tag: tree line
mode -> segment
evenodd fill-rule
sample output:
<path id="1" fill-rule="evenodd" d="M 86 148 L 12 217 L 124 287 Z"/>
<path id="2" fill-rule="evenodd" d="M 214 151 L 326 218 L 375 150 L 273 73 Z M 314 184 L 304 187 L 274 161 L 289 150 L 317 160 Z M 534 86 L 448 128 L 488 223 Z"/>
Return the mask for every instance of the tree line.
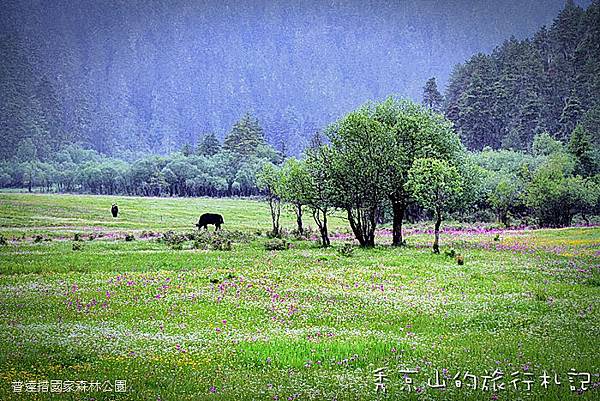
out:
<path id="1" fill-rule="evenodd" d="M 439 234 L 442 221 L 451 217 L 462 219 L 497 220 L 508 226 L 512 224 L 536 224 L 543 227 L 569 226 L 577 214 L 588 224 L 591 216 L 600 214 L 600 166 L 589 133 L 579 124 L 572 132 L 566 144 L 545 133 L 534 136 L 531 152 L 485 148 L 482 152 L 470 152 L 465 148 L 450 121 L 430 108 L 405 100 L 391 97 L 382 102 L 366 104 L 329 126 L 323 136 L 317 134 L 302 159 L 289 158 L 280 166 L 265 162 L 256 181 L 269 202 L 273 225 L 272 234 L 276 236 L 281 233 L 279 218 L 282 202 L 292 206 L 297 218 L 297 232 L 303 233 L 303 208 L 309 211 L 319 229 L 323 246 L 330 245 L 326 218 L 335 210 L 344 212 L 356 239 L 362 246 L 374 246 L 376 227 L 382 223 L 390 222 L 393 230 L 393 246 L 403 246 L 402 225 L 407 216 L 429 216 L 434 218 L 434 252 L 439 252 Z"/>
<path id="2" fill-rule="evenodd" d="M 567 142 L 558 141 L 546 132 L 535 135 L 530 151 L 485 148 L 474 152 L 467 150 L 450 121 L 432 108 L 407 100 L 390 97 L 383 102 L 369 102 L 330 125 L 322 132 L 316 132 L 301 158 L 286 158 L 267 144 L 258 120 L 248 113 L 234 125 L 222 143 L 212 134 L 204 135 L 196 147 L 184 144 L 180 150 L 167 156 L 149 156 L 130 163 L 75 146 L 64 148 L 47 161 L 37 161 L 34 144 L 18 148 L 17 162 L 0 163 L 0 186 L 50 191 L 153 196 L 264 196 L 269 204 L 273 223 L 272 235 L 281 235 L 279 220 L 282 204 L 289 204 L 296 214 L 297 232 L 303 234 L 305 213 L 314 219 L 324 246 L 329 246 L 328 217 L 335 211 L 343 211 L 358 242 L 364 246 L 374 246 L 376 227 L 390 223 L 393 232 L 392 241 L 395 246 L 403 245 L 402 225 L 406 218 L 413 219 L 434 218 L 435 250 L 439 250 L 438 237 L 442 220 L 450 218 L 480 221 L 498 221 L 505 225 L 533 224 L 544 227 L 569 226 L 577 215 L 585 224 L 600 213 L 600 159 L 591 134 L 579 123 L 570 134 Z"/>
<path id="3" fill-rule="evenodd" d="M 75 192 L 97 194 L 117 194 L 151 196 L 250 196 L 260 194 L 256 182 L 256 174 L 264 162 L 280 163 L 284 156 L 265 141 L 263 131 L 257 119 L 250 114 L 245 114 L 232 128 L 221 144 L 214 133 L 207 133 L 201 137 L 196 148 L 186 143 L 177 151 L 165 156 L 149 155 L 133 162 L 112 158 L 97 152 L 74 145 L 66 146 L 41 162 L 37 156 L 37 148 L 31 140 L 24 141 L 17 150 L 14 161 L 0 163 L 0 187 L 37 189 L 42 191 Z"/>

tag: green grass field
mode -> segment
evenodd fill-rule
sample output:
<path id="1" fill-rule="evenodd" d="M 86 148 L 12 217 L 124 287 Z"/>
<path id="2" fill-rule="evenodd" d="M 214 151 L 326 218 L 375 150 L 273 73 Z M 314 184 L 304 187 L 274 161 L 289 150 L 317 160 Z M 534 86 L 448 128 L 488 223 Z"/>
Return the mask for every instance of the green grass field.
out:
<path id="1" fill-rule="evenodd" d="M 339 248 L 350 240 L 347 225 L 341 215 L 332 218 L 333 247 L 321 250 L 312 240 L 292 240 L 290 249 L 269 252 L 264 246 L 270 219 L 266 203 L 240 199 L 176 199 L 0 193 L 0 233 L 6 242 L 0 248 L 0 400 L 286 400 L 374 400 L 385 399 L 454 400 L 585 400 L 600 399 L 600 227 L 545 230 L 502 230 L 454 224 L 442 236 L 442 256 L 430 253 L 430 225 L 406 226 L 407 248 L 389 248 L 389 229 L 381 229 L 375 249 L 355 249 L 351 255 L 343 255 Z M 190 240 L 176 246 L 161 241 L 159 233 L 192 231 L 200 213 L 208 211 L 222 213 L 233 242 L 231 251 L 214 250 Z M 377 392 L 375 370 L 384 369 L 386 392 Z M 463 266 L 443 253 L 451 248 L 465 257 Z M 126 392 L 105 391 L 118 380 L 126 380 Z M 61 380 L 62 392 L 43 391 L 52 380 Z M 123 213 L 115 220 L 110 215 L 110 204 L 117 201 Z M 286 210 L 281 219 L 286 228 L 293 229 L 293 217 Z M 446 389 L 433 388 L 437 372 Z M 550 378 L 546 389 L 541 382 L 545 371 Z M 133 234 L 135 241 L 125 241 L 125 234 Z M 405 387 L 406 378 L 414 380 L 410 388 Z"/>

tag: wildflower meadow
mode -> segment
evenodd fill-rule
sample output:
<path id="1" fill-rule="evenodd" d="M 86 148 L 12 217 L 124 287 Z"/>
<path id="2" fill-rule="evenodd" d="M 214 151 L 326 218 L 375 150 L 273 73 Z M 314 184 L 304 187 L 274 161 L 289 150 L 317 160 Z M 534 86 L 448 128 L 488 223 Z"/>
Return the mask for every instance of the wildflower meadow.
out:
<path id="1" fill-rule="evenodd" d="M 440 255 L 431 253 L 431 224 L 406 224 L 406 247 L 391 248 L 391 229 L 385 226 L 377 231 L 378 245 L 373 248 L 356 247 L 343 216 L 331 217 L 331 248 L 318 247 L 318 233 L 309 226 L 305 237 L 284 235 L 281 248 L 266 249 L 270 218 L 267 204 L 247 199 L 118 198 L 121 215 L 116 219 L 109 214 L 114 197 L 105 196 L 0 194 L 0 400 L 390 400 L 404 399 L 425 400 L 587 400 L 600 399 L 600 226 L 542 230 L 445 222 L 441 230 Z M 224 228 L 220 233 L 197 231 L 194 225 L 201 212 L 217 210 L 224 215 Z M 293 212 L 283 210 L 282 227 L 294 228 Z"/>

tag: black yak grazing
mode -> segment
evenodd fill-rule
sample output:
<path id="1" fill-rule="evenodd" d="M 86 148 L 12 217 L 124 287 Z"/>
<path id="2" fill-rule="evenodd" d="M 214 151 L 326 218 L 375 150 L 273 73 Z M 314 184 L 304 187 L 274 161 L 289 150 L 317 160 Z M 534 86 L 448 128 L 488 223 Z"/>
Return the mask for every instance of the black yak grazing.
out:
<path id="1" fill-rule="evenodd" d="M 118 215 L 119 210 L 117 204 L 115 203 L 113 203 L 111 208 L 111 212 L 113 217 L 116 218 Z"/>
<path id="2" fill-rule="evenodd" d="M 215 231 L 219 230 L 221 228 L 221 224 L 225 224 L 224 223 L 223 217 L 219 214 L 207 213 L 205 213 L 200 216 L 199 222 L 196 225 L 199 229 L 203 227 L 207 230 L 207 225 L 215 225 Z"/>

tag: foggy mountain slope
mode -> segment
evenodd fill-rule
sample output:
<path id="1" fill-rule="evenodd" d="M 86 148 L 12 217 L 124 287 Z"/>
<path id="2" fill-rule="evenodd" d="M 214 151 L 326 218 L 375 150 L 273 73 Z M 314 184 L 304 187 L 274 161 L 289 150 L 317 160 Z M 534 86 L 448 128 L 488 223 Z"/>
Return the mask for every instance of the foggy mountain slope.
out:
<path id="1" fill-rule="evenodd" d="M 278 148 L 284 142 L 291 153 L 298 153 L 311 133 L 368 100 L 394 93 L 419 100 L 425 80 L 435 75 L 443 88 L 454 66 L 478 52 L 488 52 L 511 35 L 521 38 L 533 34 L 542 24 L 549 24 L 565 4 L 562 0 L 516 2 L 512 1 L 315 1 L 289 2 L 268 0 L 254 1 L 133 1 L 54 1 L 3 1 L 0 15 L 3 65 L 0 78 L 4 94 L 0 132 L 4 138 L 0 158 L 9 158 L 21 141 L 30 137 L 43 144 L 37 151 L 40 158 L 65 143 L 75 141 L 107 154 L 128 157 L 147 152 L 166 153 L 180 148 L 185 143 L 195 143 L 201 134 L 212 130 L 221 138 L 247 110 L 257 115 L 269 140 Z"/>

